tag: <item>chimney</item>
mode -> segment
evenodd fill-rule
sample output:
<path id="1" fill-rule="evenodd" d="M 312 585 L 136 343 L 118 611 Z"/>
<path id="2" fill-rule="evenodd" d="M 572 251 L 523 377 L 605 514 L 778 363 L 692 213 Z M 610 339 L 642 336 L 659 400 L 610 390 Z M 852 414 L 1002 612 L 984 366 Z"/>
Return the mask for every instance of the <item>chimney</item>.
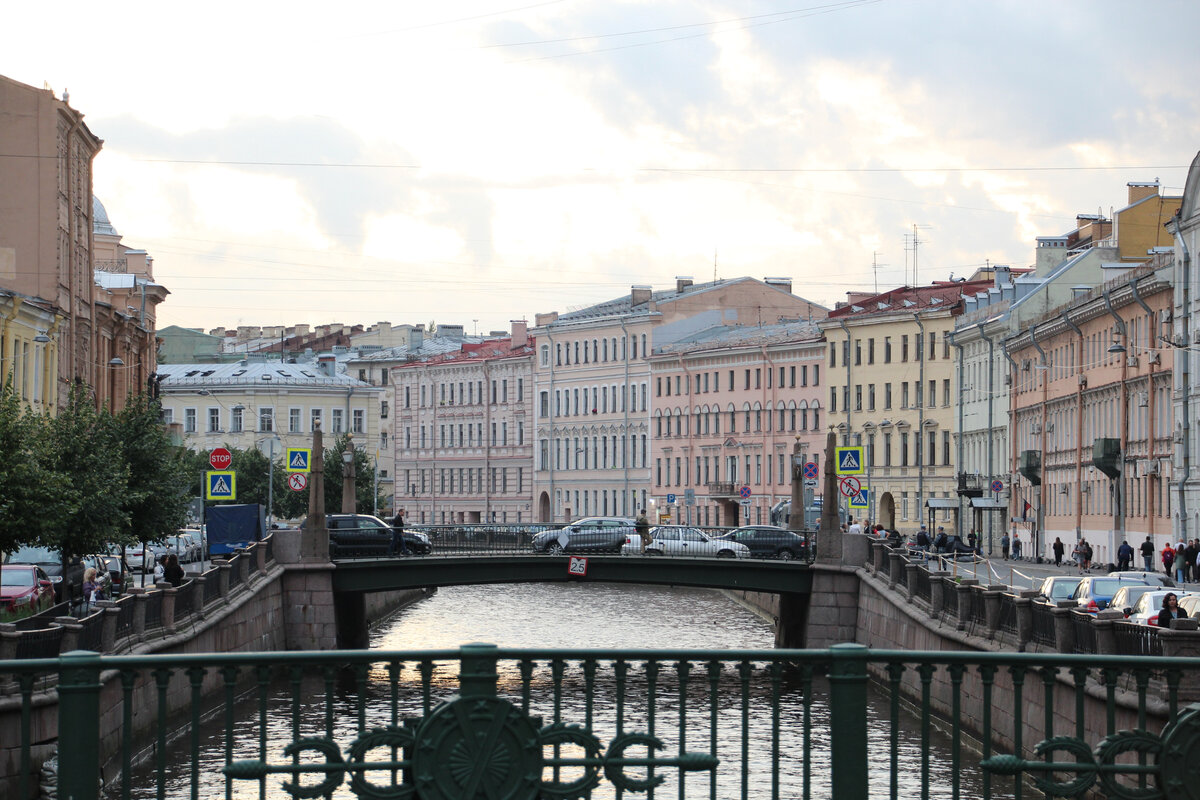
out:
<path id="1" fill-rule="evenodd" d="M 512 340 L 511 345 L 513 349 L 523 347 L 528 343 L 527 324 L 526 320 L 511 320 L 512 332 Z"/>
<path id="2" fill-rule="evenodd" d="M 453 341 L 463 341 L 465 333 L 463 325 L 438 325 L 438 336 L 447 338 Z"/>
<path id="3" fill-rule="evenodd" d="M 408 336 L 407 349 L 410 354 L 414 354 L 422 348 L 423 344 L 423 340 L 424 330 L 422 325 L 418 325 L 408 331 Z"/>
<path id="4" fill-rule="evenodd" d="M 1001 287 L 1011 281 L 1011 273 L 1010 268 L 1006 265 L 995 265 L 993 268 L 993 285 L 996 287 Z"/>
<path id="5" fill-rule="evenodd" d="M 633 285 L 631 288 L 631 305 L 635 307 L 649 302 L 652 296 L 652 291 L 650 286 L 646 285 Z"/>
<path id="6" fill-rule="evenodd" d="M 693 285 L 693 280 L 691 276 L 676 276 L 676 289 L 677 293 L 682 293 L 689 287 Z"/>
<path id="7" fill-rule="evenodd" d="M 332 354 L 323 354 L 318 355 L 317 362 L 318 370 L 323 374 L 330 377 L 336 377 L 336 357 Z"/>
<path id="8" fill-rule="evenodd" d="M 1148 197 L 1153 197 L 1159 195 L 1159 183 L 1157 179 L 1153 182 L 1130 182 L 1127 184 L 1128 194 L 1128 206 Z"/>
<path id="9" fill-rule="evenodd" d="M 535 327 L 541 327 L 555 322 L 558 318 L 558 312 L 546 312 L 535 314 Z"/>
<path id="10" fill-rule="evenodd" d="M 763 279 L 765 284 L 781 290 L 791 294 L 792 290 L 792 281 L 790 278 L 782 277 L 766 277 Z"/>

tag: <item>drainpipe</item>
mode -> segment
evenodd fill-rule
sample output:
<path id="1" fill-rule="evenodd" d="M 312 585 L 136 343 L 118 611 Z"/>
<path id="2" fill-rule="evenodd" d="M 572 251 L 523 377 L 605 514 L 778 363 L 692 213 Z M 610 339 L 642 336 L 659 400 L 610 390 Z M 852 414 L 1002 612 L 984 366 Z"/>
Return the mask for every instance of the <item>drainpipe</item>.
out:
<path id="1" fill-rule="evenodd" d="M 1046 478 L 1047 457 L 1046 434 L 1047 415 L 1046 410 L 1048 395 L 1048 375 L 1049 367 L 1046 354 L 1037 340 L 1035 325 L 1030 325 L 1029 332 L 1032 346 L 1039 352 L 1042 369 L 1041 375 L 1040 428 L 1040 444 L 1042 471 L 1042 479 L 1039 486 L 1038 497 L 1039 501 L 1036 516 L 1036 530 L 1032 541 L 1033 551 L 1040 556 L 1041 550 L 1038 544 L 1038 538 L 1044 534 L 1046 495 L 1048 488 Z"/>
<path id="2" fill-rule="evenodd" d="M 1015 361 L 1011 356 L 1008 349 L 1009 338 L 1005 338 L 1001 343 L 1001 352 L 1009 363 L 1010 367 L 1010 378 L 1008 391 L 1009 403 L 1007 428 L 1009 457 L 1006 465 L 1014 471 L 1009 475 L 1010 489 L 1010 519 L 1005 521 L 1005 530 L 1008 529 L 1011 518 L 1015 516 L 1017 495 L 1016 490 L 1016 469 L 1018 448 L 1015 423 L 1016 410 L 1013 398 L 1020 372 Z"/>
<path id="3" fill-rule="evenodd" d="M 1183 252 L 1182 277 L 1176 284 L 1181 286 L 1182 298 L 1181 331 L 1185 348 L 1182 361 L 1181 380 L 1177 385 L 1181 386 L 1182 454 L 1181 459 L 1182 473 L 1178 478 L 1177 486 L 1180 527 L 1179 541 L 1188 541 L 1188 518 L 1186 486 L 1190 478 L 1191 465 L 1190 448 L 1190 396 L 1192 389 L 1190 379 L 1191 350 L 1187 349 L 1191 340 L 1191 293 L 1190 288 L 1191 254 L 1180 226 L 1180 216 L 1178 212 L 1169 224 L 1173 227 L 1172 231 Z"/>
<path id="4" fill-rule="evenodd" d="M 950 339 L 951 345 L 956 348 L 958 357 L 958 432 L 956 448 L 956 461 L 960 476 L 965 476 L 964 467 L 964 454 L 965 450 L 964 437 L 964 360 L 963 345 L 957 341 L 958 331 L 950 331 L 946 334 Z M 962 499 L 963 495 L 956 492 L 958 500 L 958 512 L 956 522 L 956 534 L 963 541 L 962 527 L 963 509 Z"/>
<path id="5" fill-rule="evenodd" d="M 1125 472 L 1124 463 L 1127 450 L 1128 384 L 1128 355 L 1121 355 L 1121 369 L 1119 438 L 1121 457 L 1120 462 L 1121 472 L 1120 477 L 1114 480 L 1113 494 L 1114 498 L 1114 548 L 1125 538 L 1124 509 L 1124 486 Z M 1128 343 L 1127 326 L 1122 317 L 1116 313 L 1111 301 L 1111 289 L 1106 287 L 1102 293 L 1108 312 L 1116 321 L 1116 326 L 1124 342 Z"/>
<path id="6" fill-rule="evenodd" d="M 984 327 L 986 323 L 982 321 L 978 326 L 981 339 L 987 343 L 989 348 L 988 371 L 987 426 L 988 433 L 986 438 L 988 477 L 990 490 L 990 482 L 995 477 L 994 466 L 993 435 L 994 425 L 994 385 L 995 371 L 994 367 L 995 343 L 986 333 Z M 994 549 L 993 543 L 994 513 L 988 512 L 988 550 L 989 556 L 993 555 Z"/>
<path id="7" fill-rule="evenodd" d="M 1070 318 L 1066 310 L 1062 311 L 1061 318 L 1076 334 L 1079 340 L 1079 344 L 1077 364 L 1077 389 L 1075 398 L 1076 402 L 1076 445 L 1075 449 L 1076 473 L 1076 487 L 1082 487 L 1082 453 L 1083 411 L 1082 396 L 1084 388 L 1082 363 L 1083 343 L 1084 336 L 1082 330 Z M 1075 500 L 1075 517 L 1076 541 L 1081 540 L 1082 492 L 1077 490 Z"/>
<path id="8" fill-rule="evenodd" d="M 1147 457 L 1156 460 L 1154 447 L 1156 414 L 1155 415 L 1154 391 L 1155 363 L 1151 360 L 1148 364 L 1147 391 Z M 1157 329 L 1154 321 L 1156 314 L 1145 302 L 1137 291 L 1137 278 L 1131 278 L 1128 284 L 1134 299 L 1146 312 L 1150 319 L 1150 336 L 1151 342 L 1157 341 L 1154 333 Z M 1147 533 L 1153 538 L 1155 531 L 1155 510 L 1152 505 L 1154 492 L 1147 492 L 1151 512 L 1147 516 Z M 1159 481 L 1161 476 L 1156 476 Z"/>
<path id="9" fill-rule="evenodd" d="M 919 374 L 919 381 L 916 394 L 920 399 L 918 406 L 918 420 L 917 439 L 915 443 L 914 452 L 921 453 L 917 466 L 918 474 L 918 518 L 923 520 L 922 501 L 927 502 L 924 492 L 924 462 L 929 456 L 921 445 L 925 436 L 924 423 L 924 412 L 928 398 L 924 397 L 925 383 L 924 375 L 925 357 L 925 330 L 919 312 L 914 312 L 914 318 L 920 331 L 921 343 L 918 348 Z M 934 529 L 932 517 L 930 523 L 930 532 Z"/>

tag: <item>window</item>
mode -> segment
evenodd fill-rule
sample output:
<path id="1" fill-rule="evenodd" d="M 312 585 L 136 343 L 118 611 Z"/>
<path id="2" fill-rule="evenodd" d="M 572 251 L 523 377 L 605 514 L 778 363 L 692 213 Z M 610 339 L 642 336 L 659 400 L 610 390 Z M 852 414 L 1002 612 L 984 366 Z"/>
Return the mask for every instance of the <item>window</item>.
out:
<path id="1" fill-rule="evenodd" d="M 365 411 L 361 409 L 354 409 L 352 413 L 353 414 L 352 421 L 352 429 L 354 433 L 365 433 Z"/>
<path id="2" fill-rule="evenodd" d="M 868 410 L 874 411 L 876 407 L 875 398 L 875 384 L 868 384 L 867 400 L 868 402 Z"/>
<path id="3" fill-rule="evenodd" d="M 220 408 L 208 408 L 208 432 L 220 432 Z"/>
<path id="4" fill-rule="evenodd" d="M 320 426 L 322 418 L 322 409 L 311 409 L 310 414 L 310 432 L 315 430 Z"/>
<path id="5" fill-rule="evenodd" d="M 389 405 L 387 400 L 381 401 L 380 410 L 380 417 L 385 419 L 388 418 L 389 412 Z"/>
<path id="6" fill-rule="evenodd" d="M 868 340 L 868 364 L 874 364 L 875 360 L 875 341 L 873 337 Z"/>
<path id="7" fill-rule="evenodd" d="M 891 336 L 884 336 L 884 363 L 891 363 L 892 359 L 892 353 Z"/>
<path id="8" fill-rule="evenodd" d="M 549 366 L 549 345 L 542 345 L 540 348 L 540 366 L 544 367 Z"/>
<path id="9" fill-rule="evenodd" d="M 302 433 L 302 410 L 299 408 L 289 408 L 289 433 Z"/>
<path id="10" fill-rule="evenodd" d="M 951 402 L 950 395 L 950 379 L 943 379 L 943 406 L 950 406 Z"/>
<path id="11" fill-rule="evenodd" d="M 889 411 L 892 407 L 892 384 L 890 383 L 885 384 L 884 399 L 884 409 Z"/>
<path id="12" fill-rule="evenodd" d="M 342 409 L 334 408 L 331 413 L 331 433 L 340 433 L 344 432 L 344 428 L 345 422 L 344 417 L 344 413 Z"/>
<path id="13" fill-rule="evenodd" d="M 900 337 L 901 341 L 901 362 L 908 362 L 908 335 L 904 335 Z"/>
<path id="14" fill-rule="evenodd" d="M 185 408 L 184 425 L 184 433 L 196 433 L 197 429 L 197 409 L 193 408 Z"/>
<path id="15" fill-rule="evenodd" d="M 943 464 L 951 464 L 951 436 L 949 431 L 943 431 L 942 441 L 943 459 Z"/>
<path id="16" fill-rule="evenodd" d="M 272 407 L 260 407 L 259 412 L 259 432 L 272 432 L 274 429 L 274 416 Z"/>
<path id="17" fill-rule="evenodd" d="M 508 403 L 508 383 L 507 379 L 501 379 L 501 403 Z"/>
<path id="18" fill-rule="evenodd" d="M 857 366 L 862 364 L 862 354 L 861 339 L 854 339 L 854 347 L 855 365 Z"/>
<path id="19" fill-rule="evenodd" d="M 243 407 L 239 406 L 236 406 L 231 409 L 231 432 L 242 432 L 243 428 Z"/>

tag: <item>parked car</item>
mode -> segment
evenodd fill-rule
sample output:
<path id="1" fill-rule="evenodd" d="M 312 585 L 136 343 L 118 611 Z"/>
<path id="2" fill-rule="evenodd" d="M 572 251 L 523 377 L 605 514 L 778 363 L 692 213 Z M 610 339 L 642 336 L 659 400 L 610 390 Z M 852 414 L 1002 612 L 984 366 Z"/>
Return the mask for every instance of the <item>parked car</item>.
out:
<path id="1" fill-rule="evenodd" d="M 180 530 L 175 536 L 169 537 L 168 544 L 172 546 L 181 563 L 193 563 L 199 561 L 203 558 L 203 549 L 200 531 L 190 530 Z"/>
<path id="2" fill-rule="evenodd" d="M 1081 581 L 1083 577 L 1063 576 L 1051 576 L 1044 579 L 1039 589 L 1038 601 L 1053 604 L 1059 601 L 1071 599 L 1073 593 Z"/>
<path id="3" fill-rule="evenodd" d="M 96 557 L 102 562 L 109 575 L 111 583 L 110 599 L 114 599 L 124 593 L 133 583 L 133 573 L 121 554 L 102 554 Z"/>
<path id="4" fill-rule="evenodd" d="M 5 564 L 32 564 L 42 568 L 54 585 L 55 601 L 60 602 L 66 597 L 78 597 L 81 593 L 84 568 L 83 559 L 76 557 L 66 564 L 65 571 L 60 551 L 39 547 L 24 547 L 6 556 Z"/>
<path id="5" fill-rule="evenodd" d="M 1200 616 L 1200 593 L 1189 593 L 1180 597 L 1178 605 L 1180 609 L 1186 612 L 1189 618 L 1195 618 Z"/>
<path id="6" fill-rule="evenodd" d="M 728 558 L 748 558 L 750 554 L 749 548 L 743 544 L 728 540 L 711 537 L 695 527 L 667 525 L 654 527 L 650 532 L 650 541 L 645 550 L 646 555 L 674 555 Z M 623 554 L 638 554 L 642 553 L 641 536 L 635 532 L 629 535 L 622 549 Z"/>
<path id="7" fill-rule="evenodd" d="M 1168 576 L 1160 572 L 1146 571 L 1116 571 L 1108 573 L 1108 577 L 1115 577 L 1123 579 L 1130 578 L 1142 578 L 1146 583 L 1167 588 L 1172 588 L 1176 586 L 1175 582 Z"/>
<path id="8" fill-rule="evenodd" d="M 1143 595 L 1160 590 L 1160 586 L 1150 585 L 1127 585 L 1120 588 L 1113 597 L 1109 604 L 1110 609 L 1122 611 L 1126 618 L 1130 617 L 1137 602 Z"/>
<path id="9" fill-rule="evenodd" d="M 1100 576 L 1084 576 L 1070 598 L 1076 601 L 1077 605 L 1090 613 L 1095 613 L 1106 608 L 1114 595 L 1123 585 L 1150 585 L 1146 579 L 1138 577 L 1119 578 L 1106 575 Z"/>
<path id="10" fill-rule="evenodd" d="M 330 541 L 329 549 L 330 558 L 347 557 L 388 557 L 392 552 L 393 528 L 376 516 L 362 514 L 328 514 L 325 519 Z M 402 534 L 405 543 L 410 552 L 422 555 L 432 552 L 431 542 L 425 534 L 405 529 Z"/>
<path id="11" fill-rule="evenodd" d="M 1200 596 L 1174 589 L 1158 589 L 1143 594 L 1132 608 L 1131 613 L 1127 615 L 1130 622 L 1153 626 L 1157 626 L 1157 620 L 1163 606 L 1163 600 L 1169 594 L 1174 594 L 1181 599 L 1191 596 Z"/>
<path id="12" fill-rule="evenodd" d="M 551 554 L 589 552 L 599 552 L 620 553 L 627 540 L 636 533 L 636 521 L 630 518 L 620 517 L 587 517 L 576 521 L 560 529 L 543 531 L 534 536 L 531 542 L 531 548 L 534 553 L 547 553 Z"/>
<path id="13" fill-rule="evenodd" d="M 719 540 L 736 542 L 745 545 L 748 549 L 751 557 L 760 558 L 778 558 L 782 560 L 791 560 L 807 556 L 809 547 L 809 542 L 806 534 L 800 533 L 774 526 L 752 525 L 738 528 L 721 536 Z"/>
<path id="14" fill-rule="evenodd" d="M 43 568 L 33 564 L 7 564 L 0 568 L 0 612 L 8 614 L 34 614 L 49 608 L 55 604 L 54 582 Z"/>

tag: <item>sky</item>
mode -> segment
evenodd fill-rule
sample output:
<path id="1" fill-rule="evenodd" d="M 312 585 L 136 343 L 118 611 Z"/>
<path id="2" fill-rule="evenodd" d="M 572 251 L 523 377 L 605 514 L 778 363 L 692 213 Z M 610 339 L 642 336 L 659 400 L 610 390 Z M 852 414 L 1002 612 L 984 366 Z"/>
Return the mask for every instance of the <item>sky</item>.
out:
<path id="1" fill-rule="evenodd" d="M 541 312 L 563 312 L 626 294 L 634 283 L 671 288 L 676 278 L 790 277 L 796 294 L 831 307 L 848 292 L 968 276 L 986 263 L 1031 266 L 1036 236 L 1066 234 L 1078 213 L 1108 213 L 1126 204 L 1126 182 L 1160 180 L 1164 194 L 1179 195 L 1200 142 L 1200 3 L 1149 1 L 727 0 L 447 0 L 443 2 L 209 3 L 199 6 L 115 0 L 108 3 L 5 3 L 0 75 L 68 95 L 105 146 L 95 160 L 94 189 L 124 241 L 153 255 L 155 279 L 172 293 L 159 308 L 158 325 L 197 327 L 375 322 L 461 324 L 470 332 L 501 330 Z"/>

